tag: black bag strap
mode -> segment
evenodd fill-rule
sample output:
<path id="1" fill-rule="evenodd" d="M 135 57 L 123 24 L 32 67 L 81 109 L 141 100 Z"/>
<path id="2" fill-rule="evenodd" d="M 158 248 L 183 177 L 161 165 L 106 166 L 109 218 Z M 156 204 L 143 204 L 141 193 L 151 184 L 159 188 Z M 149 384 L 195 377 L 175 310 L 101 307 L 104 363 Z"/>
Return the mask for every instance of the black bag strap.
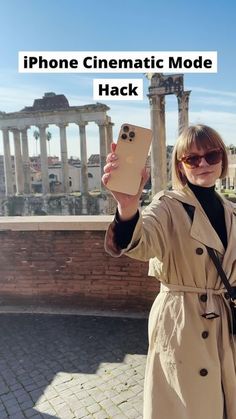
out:
<path id="1" fill-rule="evenodd" d="M 214 249 L 209 247 L 205 245 L 207 249 L 208 253 L 214 264 L 223 283 L 228 292 L 229 295 L 232 300 L 236 300 L 236 288 L 231 286 L 227 277 L 222 267 L 218 257 L 215 252 Z M 188 214 L 191 220 L 193 221 L 195 207 L 186 203 L 182 203 L 184 208 Z"/>

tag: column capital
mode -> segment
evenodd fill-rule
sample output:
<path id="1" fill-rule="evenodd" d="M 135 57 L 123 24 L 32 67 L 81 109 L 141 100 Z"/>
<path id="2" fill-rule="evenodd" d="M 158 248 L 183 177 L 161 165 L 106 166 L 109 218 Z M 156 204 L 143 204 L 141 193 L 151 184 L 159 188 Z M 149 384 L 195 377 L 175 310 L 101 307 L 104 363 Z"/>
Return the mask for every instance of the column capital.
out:
<path id="1" fill-rule="evenodd" d="M 22 128 L 19 130 L 22 132 L 27 132 L 27 131 L 30 127 L 31 126 L 26 126 Z"/>
<path id="2" fill-rule="evenodd" d="M 14 132 L 17 133 L 21 131 L 16 127 L 10 127 L 9 130 L 10 131 L 14 133 Z"/>
<path id="3" fill-rule="evenodd" d="M 102 126 L 107 126 L 108 125 L 107 121 L 95 121 L 95 122 L 99 127 Z"/>
<path id="4" fill-rule="evenodd" d="M 76 122 L 76 124 L 80 127 L 84 127 L 88 125 L 88 122 L 84 121 L 80 121 L 82 122 Z"/>
<path id="5" fill-rule="evenodd" d="M 66 128 L 69 124 L 66 122 L 60 122 L 56 124 L 59 128 Z"/>
<path id="6" fill-rule="evenodd" d="M 1 128 L 2 133 L 3 132 L 7 132 L 11 131 L 11 128 L 9 127 L 5 127 Z"/>
<path id="7" fill-rule="evenodd" d="M 155 105 L 155 109 L 161 111 L 162 107 L 165 102 L 165 95 L 152 94 L 148 94 L 149 102 L 150 106 L 154 107 Z"/>
<path id="8" fill-rule="evenodd" d="M 178 99 L 178 104 L 180 108 L 188 108 L 189 98 L 191 91 L 184 91 L 182 92 L 176 93 L 177 101 Z"/>
<path id="9" fill-rule="evenodd" d="M 36 126 L 39 130 L 48 128 L 49 125 L 47 124 L 40 124 L 36 125 Z"/>

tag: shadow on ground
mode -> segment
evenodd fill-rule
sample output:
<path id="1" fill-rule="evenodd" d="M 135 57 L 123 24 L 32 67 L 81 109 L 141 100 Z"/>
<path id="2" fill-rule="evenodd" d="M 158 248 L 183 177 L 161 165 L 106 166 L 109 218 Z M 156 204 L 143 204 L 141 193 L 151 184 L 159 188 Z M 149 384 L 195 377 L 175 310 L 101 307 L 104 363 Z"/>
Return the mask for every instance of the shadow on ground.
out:
<path id="1" fill-rule="evenodd" d="M 32 418 L 58 419 L 58 416 L 40 413 L 33 407 L 56 376 L 60 376 L 60 372 L 83 374 L 96 374 L 101 363 L 121 363 L 127 354 L 147 355 L 147 319 L 136 319 L 92 316 L 25 314 L 0 314 L 0 419 L 8 418 L 17 419 L 34 417 Z"/>

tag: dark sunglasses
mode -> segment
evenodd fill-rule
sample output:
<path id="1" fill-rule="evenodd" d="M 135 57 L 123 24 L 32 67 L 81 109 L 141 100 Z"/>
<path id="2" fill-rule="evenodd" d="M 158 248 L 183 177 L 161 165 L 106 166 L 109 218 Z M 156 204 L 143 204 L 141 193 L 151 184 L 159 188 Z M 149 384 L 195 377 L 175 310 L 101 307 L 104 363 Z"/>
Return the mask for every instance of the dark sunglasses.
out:
<path id="1" fill-rule="evenodd" d="M 213 165 L 219 163 L 222 159 L 223 154 L 222 150 L 218 149 L 219 150 L 213 150 L 208 152 L 203 155 L 195 155 L 197 154 L 189 155 L 185 156 L 180 159 L 180 161 L 184 162 L 185 165 L 189 168 L 198 168 L 203 157 L 209 165 Z"/>

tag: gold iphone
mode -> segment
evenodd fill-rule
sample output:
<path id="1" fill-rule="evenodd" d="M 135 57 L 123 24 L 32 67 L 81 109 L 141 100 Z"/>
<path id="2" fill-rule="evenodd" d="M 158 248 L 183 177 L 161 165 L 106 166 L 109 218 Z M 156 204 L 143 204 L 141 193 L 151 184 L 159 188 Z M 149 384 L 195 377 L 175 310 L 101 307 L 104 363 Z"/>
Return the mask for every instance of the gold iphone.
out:
<path id="1" fill-rule="evenodd" d="M 121 127 L 119 134 L 115 152 L 119 159 L 118 163 L 119 165 L 111 174 L 111 176 L 106 185 L 109 190 L 125 193 L 131 195 L 136 195 L 140 186 L 141 178 L 141 171 L 145 166 L 152 139 L 152 131 L 149 129 L 137 126 L 125 122 Z"/>

